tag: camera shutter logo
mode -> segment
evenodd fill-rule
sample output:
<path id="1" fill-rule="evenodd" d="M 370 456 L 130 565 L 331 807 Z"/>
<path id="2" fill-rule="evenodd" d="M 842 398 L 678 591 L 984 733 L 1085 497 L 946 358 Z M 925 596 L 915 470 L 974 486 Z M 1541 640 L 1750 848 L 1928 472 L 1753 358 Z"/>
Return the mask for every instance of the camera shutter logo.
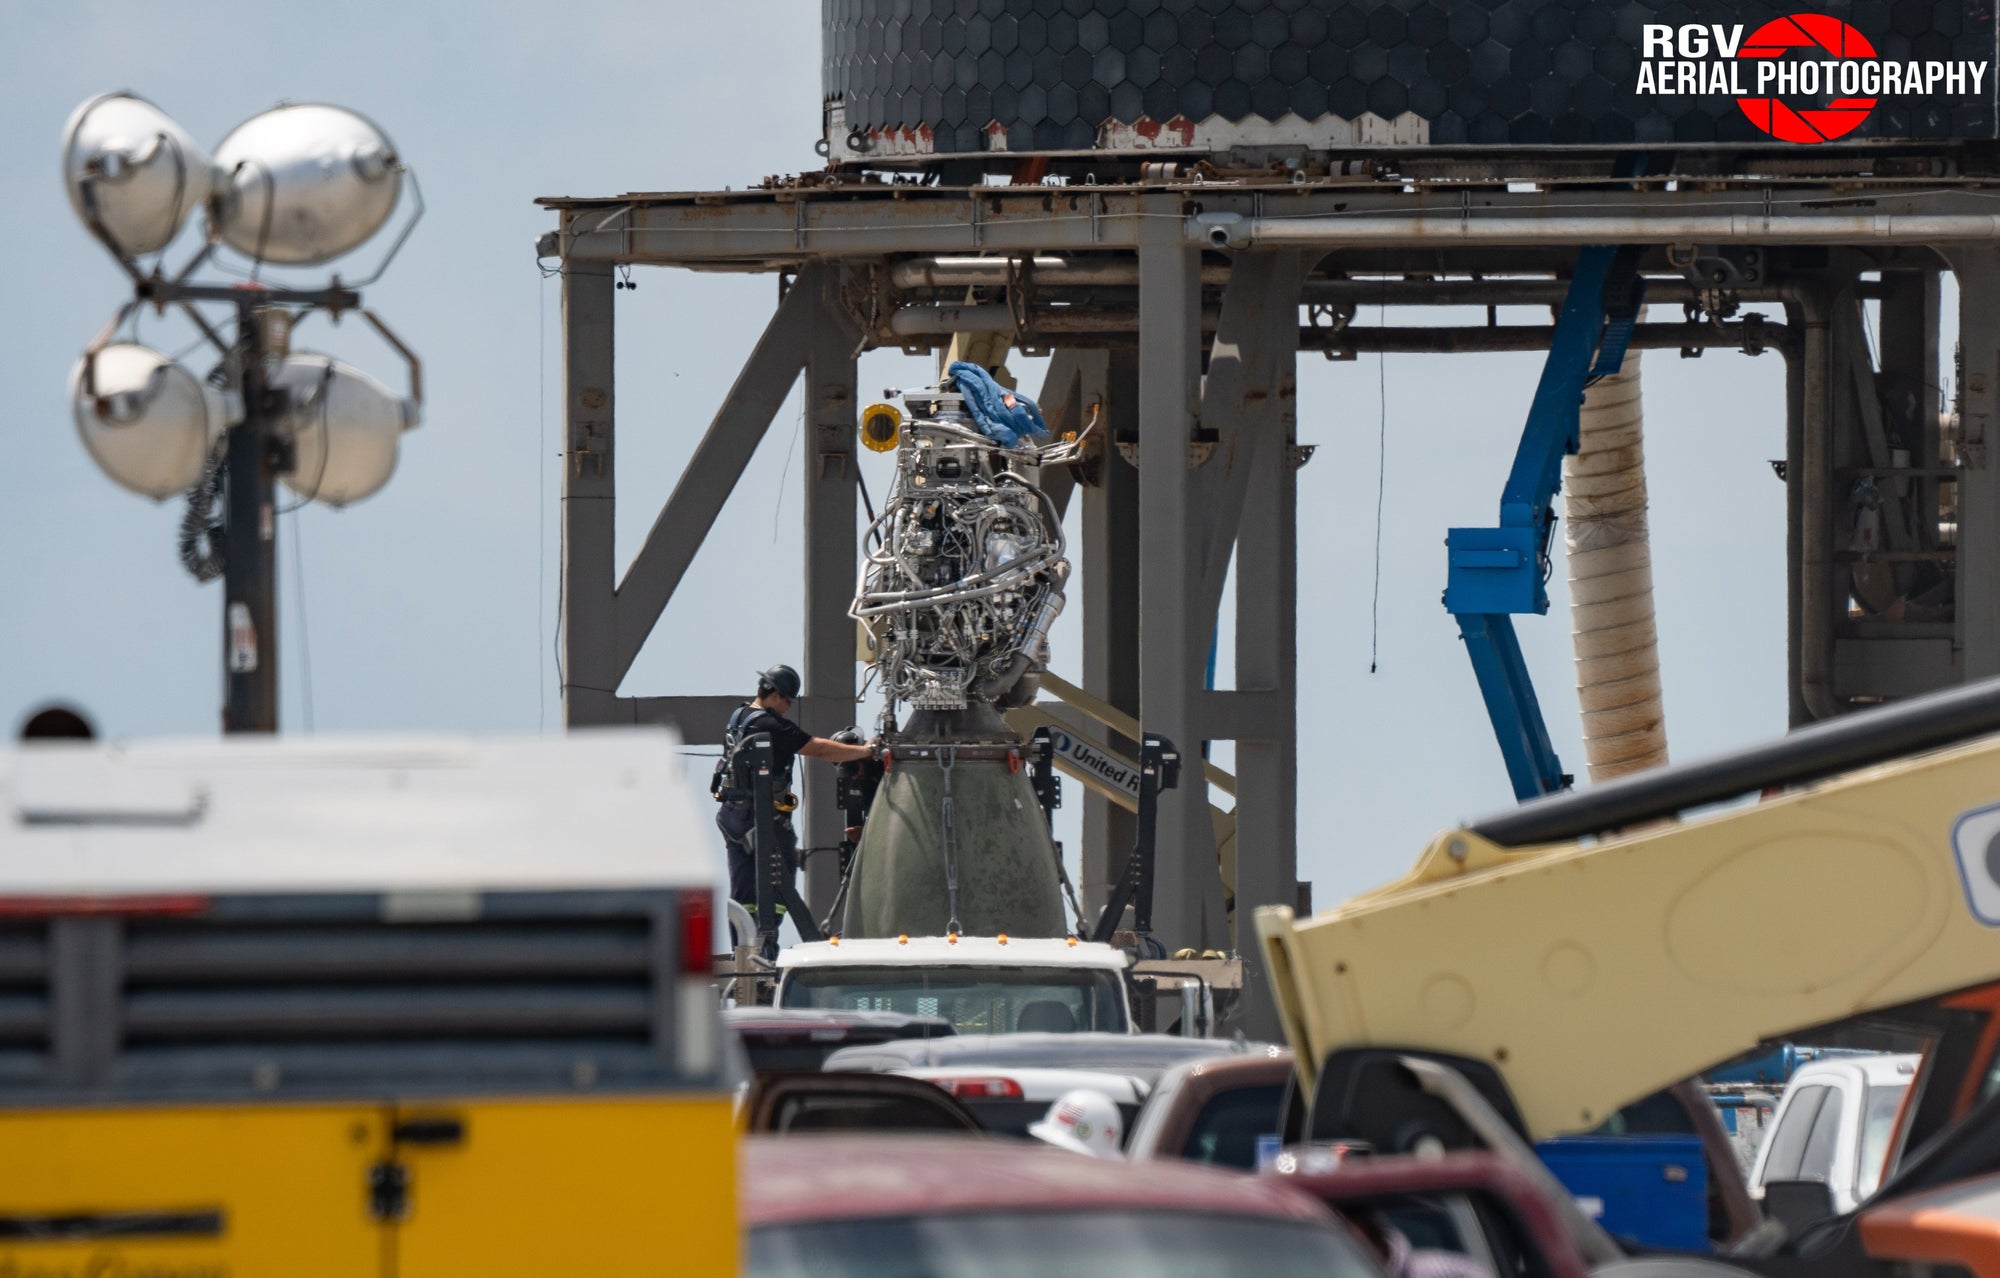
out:
<path id="1" fill-rule="evenodd" d="M 1874 46 L 1860 31 L 1840 19 L 1823 14 L 1801 13 L 1773 20 L 1748 36 L 1735 56 L 1750 59 L 1778 59 L 1796 51 L 1813 60 L 1826 62 L 1829 80 L 1838 80 L 1832 73 L 1834 63 L 1878 57 Z M 1821 106 L 1814 95 L 1796 95 L 1796 100 L 1780 97 L 1738 97 L 1738 105 L 1754 126 L 1782 142 L 1821 143 L 1844 137 L 1861 126 L 1878 103 L 1875 97 L 1833 97 Z"/>

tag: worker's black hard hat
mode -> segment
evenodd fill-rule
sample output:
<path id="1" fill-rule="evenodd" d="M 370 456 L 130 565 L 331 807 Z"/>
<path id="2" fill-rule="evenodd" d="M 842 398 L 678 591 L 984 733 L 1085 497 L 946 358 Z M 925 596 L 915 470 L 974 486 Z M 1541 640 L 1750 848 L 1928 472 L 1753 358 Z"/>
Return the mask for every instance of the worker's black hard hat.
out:
<path id="1" fill-rule="evenodd" d="M 759 694 L 774 691 L 789 701 L 797 700 L 801 690 L 802 682 L 798 673 L 791 666 L 779 664 L 758 674 Z"/>

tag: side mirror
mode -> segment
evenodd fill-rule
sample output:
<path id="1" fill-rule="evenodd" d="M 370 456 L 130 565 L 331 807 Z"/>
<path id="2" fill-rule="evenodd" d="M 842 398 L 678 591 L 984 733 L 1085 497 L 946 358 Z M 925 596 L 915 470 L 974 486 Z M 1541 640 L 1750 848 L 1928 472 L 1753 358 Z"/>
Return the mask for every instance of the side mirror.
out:
<path id="1" fill-rule="evenodd" d="M 1814 1225 L 1837 1215 L 1831 1188 L 1824 1182 L 1812 1180 L 1767 1181 L 1763 1189 L 1766 1216 L 1782 1224 L 1790 1237 L 1795 1238 Z"/>

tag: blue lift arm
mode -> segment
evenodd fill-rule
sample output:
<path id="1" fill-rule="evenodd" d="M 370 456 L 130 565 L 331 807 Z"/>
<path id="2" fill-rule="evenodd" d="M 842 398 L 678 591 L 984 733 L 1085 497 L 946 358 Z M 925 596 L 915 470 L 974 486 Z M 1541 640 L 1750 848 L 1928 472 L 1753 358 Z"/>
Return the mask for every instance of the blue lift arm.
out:
<path id="1" fill-rule="evenodd" d="M 1498 527 L 1450 529 L 1447 538 L 1449 570 L 1444 606 L 1457 618 L 1516 796 L 1524 800 L 1569 786 L 1555 753 L 1513 627 L 1512 614 L 1546 613 L 1550 545 L 1554 527 L 1552 503 L 1561 485 L 1563 458 L 1578 451 L 1581 401 L 1589 380 L 1620 368 L 1644 298 L 1636 248 L 1592 247 L 1582 250 L 1553 332 L 1550 349 L 1501 500 Z"/>

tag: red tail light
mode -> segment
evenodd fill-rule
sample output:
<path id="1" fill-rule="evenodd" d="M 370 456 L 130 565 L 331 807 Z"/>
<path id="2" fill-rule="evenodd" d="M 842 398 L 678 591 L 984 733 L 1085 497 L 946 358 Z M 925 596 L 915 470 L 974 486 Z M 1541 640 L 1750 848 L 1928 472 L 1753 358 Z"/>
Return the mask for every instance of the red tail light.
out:
<path id="1" fill-rule="evenodd" d="M 682 890 L 680 897 L 680 973 L 685 976 L 708 976 L 713 965 L 713 896 L 711 890 Z"/>
<path id="2" fill-rule="evenodd" d="M 990 1100 L 1002 1099 L 1017 1100 L 1024 1098 L 1023 1090 L 1015 1080 L 1002 1076 L 975 1076 L 937 1080 L 937 1085 L 955 1098 L 961 1099 Z"/>

